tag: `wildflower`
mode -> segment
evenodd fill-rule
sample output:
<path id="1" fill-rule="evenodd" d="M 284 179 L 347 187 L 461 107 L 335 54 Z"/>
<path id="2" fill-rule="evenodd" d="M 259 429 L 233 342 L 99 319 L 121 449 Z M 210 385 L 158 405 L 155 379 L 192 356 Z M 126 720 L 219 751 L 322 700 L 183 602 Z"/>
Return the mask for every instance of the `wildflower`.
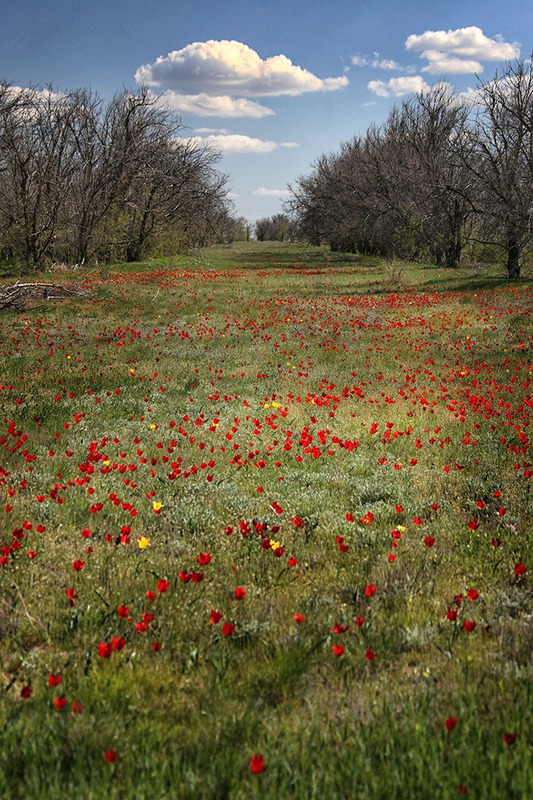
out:
<path id="1" fill-rule="evenodd" d="M 203 553 L 200 553 L 196 560 L 200 565 L 205 566 L 209 564 L 212 558 L 212 554 L 205 552 L 201 552 Z"/>
<path id="2" fill-rule="evenodd" d="M 145 549 L 145 548 L 150 546 L 150 539 L 147 537 L 143 535 L 139 535 L 138 538 L 138 547 L 141 549 Z"/>
<path id="3" fill-rule="evenodd" d="M 210 624 L 215 625 L 220 621 L 223 616 L 223 613 L 212 609 L 210 613 Z"/>
<path id="4" fill-rule="evenodd" d="M 159 579 L 157 585 L 158 590 L 161 594 L 165 592 L 169 589 L 170 585 L 169 581 L 163 579 Z"/>
<path id="5" fill-rule="evenodd" d="M 229 637 L 233 635 L 235 631 L 235 625 L 228 622 L 225 622 L 223 626 L 222 632 L 225 637 Z"/>
<path id="6" fill-rule="evenodd" d="M 117 761 L 118 755 L 116 751 L 111 749 L 110 749 L 106 751 L 105 757 L 108 763 L 114 763 Z"/>
<path id="7" fill-rule="evenodd" d="M 244 599 L 246 594 L 246 592 L 245 588 L 241 587 L 237 587 L 235 590 L 235 599 L 240 600 Z"/>
<path id="8" fill-rule="evenodd" d="M 519 562 L 515 565 L 514 569 L 514 573 L 520 578 L 527 573 L 527 569 L 522 562 Z"/>
<path id="9" fill-rule="evenodd" d="M 377 590 L 377 586 L 376 586 L 372 584 L 368 584 L 365 589 L 365 595 L 370 598 L 371 597 L 375 594 Z"/>
<path id="10" fill-rule="evenodd" d="M 152 507 L 155 514 L 159 514 L 162 508 L 163 508 L 163 504 L 161 502 L 157 501 L 153 501 L 152 503 Z"/>
<path id="11" fill-rule="evenodd" d="M 366 660 L 370 661 L 376 658 L 376 653 L 369 648 L 366 648 L 365 657 Z"/>
<path id="12" fill-rule="evenodd" d="M 67 701 L 66 702 L 66 697 L 62 696 L 54 698 L 54 704 L 55 708 L 57 711 L 61 711 L 65 706 Z"/>
<path id="13" fill-rule="evenodd" d="M 514 744 L 517 738 L 517 734 L 513 733 L 505 732 L 503 735 L 504 743 L 510 746 L 510 745 Z"/>
<path id="14" fill-rule="evenodd" d="M 350 626 L 339 623 L 336 622 L 334 628 L 332 629 L 335 634 L 341 634 L 345 633 L 349 631 L 349 627 Z"/>
<path id="15" fill-rule="evenodd" d="M 474 631 L 477 625 L 478 624 L 474 621 L 469 620 L 465 620 L 463 624 L 463 628 L 465 632 L 469 633 Z"/>
<path id="16" fill-rule="evenodd" d="M 305 620 L 305 616 L 303 614 L 299 613 L 295 613 L 293 616 L 294 620 L 298 625 L 303 624 Z"/>
<path id="17" fill-rule="evenodd" d="M 21 690 L 20 695 L 22 699 L 28 699 L 31 695 L 33 690 L 31 686 L 32 685 L 24 685 Z"/>
<path id="18" fill-rule="evenodd" d="M 343 553 L 348 551 L 349 549 L 349 545 L 345 544 L 345 537 L 341 536 L 336 536 L 336 542 L 339 552 Z"/>
<path id="19" fill-rule="evenodd" d="M 341 645 L 336 644 L 331 647 L 333 654 L 337 657 L 344 655 L 345 651 L 345 647 Z"/>
<path id="20" fill-rule="evenodd" d="M 264 771 L 265 765 L 265 757 L 259 754 L 254 754 L 250 761 L 250 769 L 253 774 L 260 774 Z"/>
<path id="21" fill-rule="evenodd" d="M 65 589 L 65 594 L 67 597 L 69 601 L 69 605 L 72 606 L 74 605 L 74 599 L 78 599 L 79 595 L 75 592 L 74 588 L 70 587 L 72 588 Z"/>
<path id="22" fill-rule="evenodd" d="M 82 571 L 85 565 L 85 561 L 79 560 L 75 560 L 72 565 L 72 566 L 75 571 Z"/>
<path id="23" fill-rule="evenodd" d="M 452 731 L 457 726 L 458 722 L 458 718 L 455 716 L 446 719 L 445 723 L 445 727 L 448 731 Z"/>
<path id="24" fill-rule="evenodd" d="M 112 644 L 107 644 L 101 641 L 98 646 L 98 652 L 100 657 L 105 658 L 110 658 L 112 653 Z"/>
<path id="25" fill-rule="evenodd" d="M 54 687 L 58 685 L 61 681 L 61 675 L 59 674 L 55 675 L 54 673 L 50 674 L 48 680 L 48 684 L 50 687 Z"/>

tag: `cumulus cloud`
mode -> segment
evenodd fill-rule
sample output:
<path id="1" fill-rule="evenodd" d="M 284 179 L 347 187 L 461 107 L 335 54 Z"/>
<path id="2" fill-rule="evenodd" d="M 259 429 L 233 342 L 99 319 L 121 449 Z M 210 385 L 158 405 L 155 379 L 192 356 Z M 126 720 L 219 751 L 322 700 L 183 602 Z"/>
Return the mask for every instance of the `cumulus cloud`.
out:
<path id="1" fill-rule="evenodd" d="M 218 96 L 224 95 L 246 97 L 289 95 L 299 95 L 306 92 L 332 91 L 347 85 L 348 80 L 345 76 L 321 79 L 305 69 L 295 65 L 284 55 L 278 55 L 263 59 L 252 48 L 238 41 L 210 40 L 205 42 L 194 42 L 179 50 L 172 51 L 166 56 L 159 56 L 154 63 L 140 66 L 135 75 L 136 82 L 152 87 L 164 87 L 180 92 Z"/>
<path id="2" fill-rule="evenodd" d="M 371 57 L 357 54 L 352 56 L 351 61 L 352 65 L 357 66 L 369 66 L 375 68 L 387 70 L 399 70 L 403 71 L 403 68 L 395 61 L 391 59 L 381 58 L 379 52 L 374 52 Z"/>
<path id="3" fill-rule="evenodd" d="M 453 30 L 427 31 L 419 35 L 413 34 L 408 37 L 405 44 L 406 50 L 420 53 L 420 57 L 428 61 L 428 65 L 421 70 L 430 74 L 440 74 L 444 72 L 458 74 L 479 73 L 483 72 L 482 61 L 500 61 L 511 60 L 520 56 L 520 45 L 516 42 L 512 43 L 504 42 L 502 35 L 497 35 L 493 38 L 488 38 L 478 26 L 470 26 Z"/>
<path id="4" fill-rule="evenodd" d="M 191 137 L 187 141 L 200 145 L 207 144 L 224 154 L 237 153 L 269 153 L 280 148 L 290 148 L 300 146 L 296 143 L 290 142 L 277 142 L 259 139 L 240 134 L 211 134 L 204 137 Z"/>
<path id="5" fill-rule="evenodd" d="M 430 87 L 421 76 L 404 77 L 392 78 L 387 82 L 376 80 L 368 82 L 368 89 L 378 96 L 383 97 L 388 97 L 392 96 L 397 97 L 429 90 Z"/>
<path id="6" fill-rule="evenodd" d="M 242 98 L 234 98 L 226 95 L 220 96 L 214 96 L 204 93 L 194 95 L 184 94 L 171 90 L 167 90 L 161 93 L 160 97 L 170 108 L 181 113 L 187 113 L 202 116 L 224 117 L 231 118 L 243 117 L 260 118 L 275 115 L 273 110 L 255 101 Z"/>
<path id="7" fill-rule="evenodd" d="M 286 197 L 290 196 L 291 192 L 287 189 L 279 189 L 273 188 L 259 187 L 251 193 L 256 196 L 269 197 Z"/>

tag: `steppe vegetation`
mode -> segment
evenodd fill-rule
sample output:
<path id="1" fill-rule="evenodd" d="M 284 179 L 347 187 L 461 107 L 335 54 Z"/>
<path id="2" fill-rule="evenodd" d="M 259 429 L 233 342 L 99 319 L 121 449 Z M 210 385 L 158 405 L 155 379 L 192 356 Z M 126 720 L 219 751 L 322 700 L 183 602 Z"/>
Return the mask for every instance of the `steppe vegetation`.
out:
<path id="1" fill-rule="evenodd" d="M 486 800 L 532 797 L 532 458 L 530 450 L 532 309 L 533 285 L 526 277 L 510 282 L 496 270 L 447 269 L 332 253 L 320 248 L 256 242 L 155 261 L 70 271 L 55 276 L 56 282 L 80 286 L 83 296 L 37 301 L 1 312 L 0 538 L 0 796 L 8 798 L 320 798 L 362 797 L 442 800 L 462 794 Z"/>

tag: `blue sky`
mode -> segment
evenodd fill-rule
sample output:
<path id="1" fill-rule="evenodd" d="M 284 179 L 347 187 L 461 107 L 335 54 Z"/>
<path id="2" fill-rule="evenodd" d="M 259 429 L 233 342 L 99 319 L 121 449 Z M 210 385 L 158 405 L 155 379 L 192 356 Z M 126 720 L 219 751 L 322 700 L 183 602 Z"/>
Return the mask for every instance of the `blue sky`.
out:
<path id="1" fill-rule="evenodd" d="M 0 25 L 0 79 L 19 86 L 51 84 L 57 92 L 86 86 L 108 99 L 123 88 L 134 89 L 143 83 L 166 100 L 183 119 L 185 137 L 207 138 L 224 153 L 219 168 L 228 175 L 237 212 L 251 220 L 278 212 L 288 184 L 310 171 L 312 162 L 322 153 L 338 151 L 340 143 L 365 132 L 370 124 L 383 122 L 392 106 L 413 91 L 446 80 L 460 93 L 476 86 L 476 74 L 488 81 L 507 59 L 530 57 L 533 46 L 533 14 L 527 0 L 455 0 L 415 2 L 411 0 L 260 0 L 87 0 L 83 2 L 20 0 L 3 6 Z"/>

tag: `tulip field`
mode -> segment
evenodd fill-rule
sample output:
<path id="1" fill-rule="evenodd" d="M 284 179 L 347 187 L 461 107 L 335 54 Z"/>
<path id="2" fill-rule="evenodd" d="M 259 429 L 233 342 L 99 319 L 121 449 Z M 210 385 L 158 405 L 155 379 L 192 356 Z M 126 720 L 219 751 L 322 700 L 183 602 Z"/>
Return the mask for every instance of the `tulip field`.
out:
<path id="1" fill-rule="evenodd" d="M 533 402 L 533 280 L 507 283 L 496 270 L 448 270 L 422 265 L 396 266 L 295 244 L 251 242 L 148 263 L 61 273 L 53 279 L 83 288 L 82 297 L 43 300 L 0 312 L 0 798 L 58 799 L 298 799 L 439 800 L 464 795 L 481 800 L 524 800 L 533 796 L 533 455 L 529 441 Z"/>

